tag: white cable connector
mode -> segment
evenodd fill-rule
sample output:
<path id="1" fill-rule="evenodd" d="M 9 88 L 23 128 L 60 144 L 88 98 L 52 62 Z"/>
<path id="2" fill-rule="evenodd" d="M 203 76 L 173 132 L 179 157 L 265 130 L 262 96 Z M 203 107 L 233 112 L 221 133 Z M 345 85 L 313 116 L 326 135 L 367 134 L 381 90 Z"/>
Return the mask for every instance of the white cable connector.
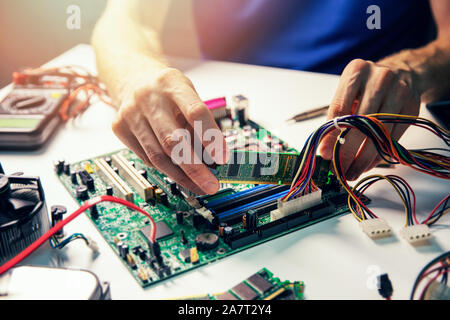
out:
<path id="1" fill-rule="evenodd" d="M 401 229 L 400 233 L 403 238 L 411 244 L 414 245 L 425 244 L 432 236 L 431 232 L 427 224 L 419 224 L 418 225 L 414 225 L 405 227 Z"/>
<path id="2" fill-rule="evenodd" d="M 362 229 L 362 231 L 368 235 L 371 239 L 376 239 L 383 238 L 391 236 L 392 232 L 392 229 L 384 219 L 380 218 L 373 218 L 375 219 L 370 219 L 362 220 L 359 225 Z"/>
<path id="3" fill-rule="evenodd" d="M 87 245 L 94 253 L 98 253 L 99 252 L 99 248 L 97 243 L 91 238 L 90 237 L 86 237 L 86 238 L 88 241 L 88 245 Z"/>
<path id="4" fill-rule="evenodd" d="M 322 197 L 322 190 L 316 191 L 291 200 L 284 202 L 278 199 L 278 208 L 270 212 L 271 221 L 274 221 L 289 215 L 312 207 L 316 205 L 321 203 Z"/>

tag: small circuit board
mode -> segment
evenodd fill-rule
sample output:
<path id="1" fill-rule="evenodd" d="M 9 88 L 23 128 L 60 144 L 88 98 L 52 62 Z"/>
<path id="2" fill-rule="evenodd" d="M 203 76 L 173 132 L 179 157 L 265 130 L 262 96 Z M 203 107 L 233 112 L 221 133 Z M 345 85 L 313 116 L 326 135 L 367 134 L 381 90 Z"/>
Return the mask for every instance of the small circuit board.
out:
<path id="1" fill-rule="evenodd" d="M 303 281 L 282 281 L 266 268 L 264 268 L 259 271 L 225 292 L 221 293 L 178 298 L 177 300 L 302 300 L 304 297 L 304 285 Z"/>
<path id="2" fill-rule="evenodd" d="M 156 223 L 156 239 L 161 252 L 157 263 L 152 257 L 150 241 L 150 220 L 140 213 L 114 203 L 99 203 L 94 211 L 86 212 L 92 222 L 141 286 L 146 287 L 212 262 L 310 225 L 347 212 L 347 196 L 342 190 L 339 183 L 331 173 L 328 161 L 319 161 L 313 179 L 322 192 L 307 208 L 304 204 L 288 216 L 272 215 L 271 211 L 277 209 L 277 200 L 287 194 L 289 186 L 281 184 L 243 183 L 236 184 L 223 182 L 218 194 L 198 196 L 189 192 L 155 169 L 147 167 L 131 150 L 125 149 L 71 164 L 61 161 L 55 163 L 56 172 L 63 185 L 80 204 L 86 200 L 97 196 L 112 195 L 131 201 L 150 214 Z M 292 155 L 292 159 L 298 158 L 298 151 L 291 148 L 255 123 L 250 121 L 244 126 L 235 121 L 233 127 L 224 130 L 226 136 L 234 150 L 274 152 Z"/>

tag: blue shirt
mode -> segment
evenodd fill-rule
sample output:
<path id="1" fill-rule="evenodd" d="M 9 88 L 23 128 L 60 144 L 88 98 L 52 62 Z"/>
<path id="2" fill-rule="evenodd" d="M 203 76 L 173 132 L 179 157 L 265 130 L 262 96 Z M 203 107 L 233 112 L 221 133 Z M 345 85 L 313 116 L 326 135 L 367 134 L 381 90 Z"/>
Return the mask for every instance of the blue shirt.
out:
<path id="1" fill-rule="evenodd" d="M 415 48 L 423 45 L 430 41 L 434 24 L 428 0 L 194 0 L 194 15 L 201 49 L 205 58 L 311 71 L 340 74 L 348 62 L 356 58 L 375 61 L 406 48 Z M 371 14 L 366 12 L 369 5 L 377 5 L 380 9 L 381 29 L 369 29 L 366 23 Z"/>

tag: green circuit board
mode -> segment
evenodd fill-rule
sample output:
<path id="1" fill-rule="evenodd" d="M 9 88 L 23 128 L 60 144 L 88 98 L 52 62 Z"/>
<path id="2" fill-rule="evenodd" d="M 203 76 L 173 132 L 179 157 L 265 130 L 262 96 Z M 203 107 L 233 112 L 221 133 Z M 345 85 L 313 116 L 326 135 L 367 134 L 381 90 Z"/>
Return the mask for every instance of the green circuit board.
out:
<path id="1" fill-rule="evenodd" d="M 81 204 L 88 198 L 105 195 L 110 184 L 99 172 L 97 159 L 106 159 L 119 155 L 125 159 L 138 171 L 145 172 L 146 180 L 155 188 L 162 190 L 165 198 L 144 199 L 122 170 L 115 170 L 133 192 L 133 202 L 151 215 L 157 225 L 157 240 L 161 248 L 162 264 L 159 269 L 148 263 L 151 256 L 147 237 L 150 221 L 146 216 L 115 203 L 101 203 L 97 205 L 98 216 L 86 211 L 86 213 L 101 234 L 141 286 L 146 287 L 180 274 L 237 253 L 241 251 L 316 223 L 347 212 L 346 195 L 338 190 L 332 190 L 322 195 L 322 202 L 319 206 L 300 212 L 289 219 L 271 220 L 269 212 L 264 210 L 257 214 L 256 229 L 249 231 L 242 219 L 227 221 L 226 225 L 234 230 L 231 237 L 224 237 L 219 226 L 201 217 L 197 212 L 203 207 L 246 192 L 257 195 L 266 192 L 273 197 L 274 192 L 284 192 L 288 186 L 272 185 L 239 184 L 221 183 L 221 189 L 216 195 L 195 197 L 186 190 L 172 191 L 173 184 L 163 174 L 152 168 L 147 167 L 134 153 L 125 149 L 67 165 L 71 173 L 85 171 L 92 180 L 93 186 L 88 192 L 86 198 L 79 198 L 76 188 L 83 184 L 79 175 L 76 184 L 67 170 L 57 172 L 58 177 L 70 194 Z M 212 248 L 199 248 L 196 239 L 205 233 L 215 240 Z M 318 174 L 327 177 L 329 173 L 326 165 L 319 165 L 327 172 Z M 283 152 L 297 154 L 296 150 L 288 147 Z M 128 250 L 126 255 L 121 254 L 124 244 Z M 259 130 L 257 125 L 253 124 L 254 129 Z M 242 134 L 237 128 L 237 135 Z M 238 206 L 238 202 L 230 201 Z M 110 169 L 115 169 L 113 163 Z"/>
<path id="2" fill-rule="evenodd" d="M 264 268 L 236 285 L 225 292 L 188 297 L 182 297 L 176 300 L 302 300 L 304 296 L 304 285 L 303 281 L 282 281 L 266 268 Z"/>

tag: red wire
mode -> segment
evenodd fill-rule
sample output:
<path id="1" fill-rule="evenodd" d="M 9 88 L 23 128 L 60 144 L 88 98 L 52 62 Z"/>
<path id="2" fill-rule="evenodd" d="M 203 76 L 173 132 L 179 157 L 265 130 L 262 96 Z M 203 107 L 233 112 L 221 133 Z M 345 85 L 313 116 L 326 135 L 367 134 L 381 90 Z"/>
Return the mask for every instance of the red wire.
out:
<path id="1" fill-rule="evenodd" d="M 435 212 L 446 199 L 450 197 L 450 194 L 449 194 L 441 200 L 432 211 L 430 214 L 423 223 L 424 224 L 426 224 L 428 220 L 432 217 Z"/>
<path id="2" fill-rule="evenodd" d="M 97 204 L 101 202 L 112 202 L 121 204 L 127 207 L 137 211 L 143 214 L 149 218 L 151 225 L 151 231 L 150 238 L 152 242 L 155 242 L 156 234 L 156 226 L 154 221 L 150 214 L 146 212 L 134 204 L 123 199 L 107 195 L 96 197 L 85 202 L 81 207 L 71 214 L 66 218 L 58 223 L 43 235 L 21 252 L 17 255 L 8 261 L 0 267 L 0 275 L 7 271 L 18 263 L 20 262 L 33 252 L 45 242 L 51 238 L 54 234 L 82 213 Z"/>

